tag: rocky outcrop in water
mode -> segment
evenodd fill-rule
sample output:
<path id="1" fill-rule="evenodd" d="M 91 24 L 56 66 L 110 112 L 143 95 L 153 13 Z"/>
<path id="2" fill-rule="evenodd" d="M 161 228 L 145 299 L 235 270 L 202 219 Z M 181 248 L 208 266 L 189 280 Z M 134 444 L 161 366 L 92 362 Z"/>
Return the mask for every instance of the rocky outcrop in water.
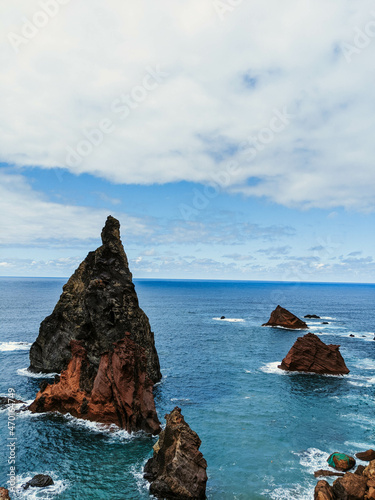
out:
<path id="1" fill-rule="evenodd" d="M 322 480 L 317 483 L 317 484 L 315 488 L 314 496 L 314 500 L 336 500 L 335 496 L 334 496 L 332 488 L 327 481 L 323 480 Z"/>
<path id="2" fill-rule="evenodd" d="M 306 323 L 293 314 L 287 310 L 278 305 L 274 311 L 271 314 L 270 318 L 267 323 L 266 323 L 261 326 L 282 327 L 288 329 L 307 329 L 308 327 Z"/>
<path id="3" fill-rule="evenodd" d="M 333 468 L 337 470 L 346 472 L 347 471 L 351 470 L 356 464 L 356 462 L 354 458 L 348 455 L 342 453 L 336 452 L 335 452 L 331 454 L 327 460 L 328 464 Z"/>
<path id="4" fill-rule="evenodd" d="M 154 434 L 160 433 L 160 423 L 157 416 L 153 396 L 153 384 L 161 378 L 158 358 L 154 343 L 154 339 L 146 314 L 140 309 L 119 232 L 119 222 L 112 217 L 108 217 L 102 236 L 103 245 L 94 252 L 90 253 L 64 287 L 64 291 L 52 315 L 43 321 L 38 338 L 33 345 L 30 357 L 33 371 L 62 370 L 61 376 L 55 378 L 55 384 L 43 383 L 35 400 L 28 409 L 36 413 L 51 411 L 71 414 L 76 417 L 108 424 L 115 424 L 129 432 L 141 430 Z"/>
<path id="5" fill-rule="evenodd" d="M 10 500 L 9 494 L 9 490 L 4 488 L 0 487 L 0 500 Z"/>
<path id="6" fill-rule="evenodd" d="M 375 500 L 375 461 L 374 459 L 367 467 L 359 466 L 355 473 L 347 472 L 341 477 L 335 480 L 332 487 L 325 481 L 319 481 L 316 486 L 315 491 L 314 500 Z"/>
<path id="7" fill-rule="evenodd" d="M 161 379 L 159 362 L 148 318 L 139 305 L 127 259 L 120 237 L 120 225 L 118 220 L 109 215 L 102 233 L 102 246 L 90 253 L 63 287 L 63 292 L 52 314 L 41 323 L 39 334 L 30 351 L 30 370 L 34 372 L 60 372 L 66 368 L 71 359 L 70 340 L 78 340 L 86 350 L 91 365 L 97 370 L 102 353 L 111 349 L 113 343 L 124 338 L 126 332 L 130 332 L 132 340 L 145 349 L 147 360 L 147 371 L 151 380 L 155 383 Z"/>
<path id="8" fill-rule="evenodd" d="M 340 345 L 327 345 L 317 336 L 309 332 L 308 334 L 298 338 L 278 368 L 288 371 L 293 371 L 308 372 L 320 374 L 327 374 L 342 375 L 350 373 L 339 350 Z"/>
<path id="9" fill-rule="evenodd" d="M 370 461 L 375 460 L 375 451 L 372 449 L 370 449 L 364 452 L 360 452 L 355 455 L 358 459 L 365 461 Z"/>
<path id="10" fill-rule="evenodd" d="M 185 421 L 180 408 L 176 407 L 171 413 L 165 416 L 166 420 L 166 427 L 161 433 L 158 441 L 154 447 L 154 455 L 147 463 L 144 470 L 146 479 L 151 482 L 150 493 L 158 498 L 184 500 L 205 500 L 207 476 L 206 470 L 207 464 L 202 454 L 199 450 L 201 443 L 199 436 L 193 431 Z"/>
<path id="11" fill-rule="evenodd" d="M 161 430 L 155 407 L 153 395 L 153 384 L 146 372 L 147 364 L 145 349 L 134 342 L 128 333 L 123 339 L 113 344 L 113 348 L 102 354 L 98 370 L 92 366 L 88 357 L 87 351 L 79 341 L 71 340 L 71 347 L 72 359 L 55 384 L 42 386 L 35 400 L 28 409 L 34 413 L 51 412 L 69 413 L 75 417 L 108 424 L 114 424 L 131 432 L 141 430 L 153 434 L 158 434 Z"/>
<path id="12" fill-rule="evenodd" d="M 31 487 L 36 488 L 34 487 L 43 488 L 49 486 L 54 485 L 54 481 L 53 480 L 49 475 L 39 474 L 37 475 L 36 475 L 29 481 L 23 485 L 23 489 L 25 490 Z"/>

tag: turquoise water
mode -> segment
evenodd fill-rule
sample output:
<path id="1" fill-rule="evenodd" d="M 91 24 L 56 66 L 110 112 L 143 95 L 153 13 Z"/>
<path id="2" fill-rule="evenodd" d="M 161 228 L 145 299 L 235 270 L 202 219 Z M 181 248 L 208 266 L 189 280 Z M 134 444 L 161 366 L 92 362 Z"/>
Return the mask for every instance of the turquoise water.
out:
<path id="1" fill-rule="evenodd" d="M 374 447 L 375 329 L 372 317 L 375 295 L 375 285 L 286 284 L 258 282 L 135 281 L 135 282 L 141 306 L 150 318 L 162 367 L 163 381 L 156 387 L 155 397 L 160 419 L 176 405 L 180 406 L 187 421 L 202 439 L 201 449 L 208 463 L 208 498 L 216 500 L 242 499 L 312 500 L 315 481 L 312 471 L 326 467 L 325 462 L 331 452 L 353 453 Z M 62 416 L 21 413 L 16 418 L 16 461 L 19 486 L 36 473 L 51 473 L 56 485 L 39 491 L 19 492 L 15 498 L 136 500 L 150 498 L 141 474 L 144 462 L 150 457 L 155 439 L 143 435 L 129 436 L 123 431 L 101 428 L 97 425 Z M 29 346 L 36 338 L 40 322 L 52 311 L 65 281 L 60 279 L 1 279 L 0 284 L 0 394 L 5 395 L 12 386 L 21 400 L 32 400 L 42 379 L 27 376 Z M 300 316 L 310 313 L 320 315 L 322 320 L 308 320 L 310 331 L 319 334 L 324 342 L 338 344 L 351 373 L 344 377 L 328 377 L 280 372 L 276 367 L 301 333 L 260 327 L 278 303 Z M 6 410 L 0 413 L 0 486 L 5 486 L 8 471 L 6 442 L 9 435 Z M 218 320 L 224 314 L 229 321 Z"/>

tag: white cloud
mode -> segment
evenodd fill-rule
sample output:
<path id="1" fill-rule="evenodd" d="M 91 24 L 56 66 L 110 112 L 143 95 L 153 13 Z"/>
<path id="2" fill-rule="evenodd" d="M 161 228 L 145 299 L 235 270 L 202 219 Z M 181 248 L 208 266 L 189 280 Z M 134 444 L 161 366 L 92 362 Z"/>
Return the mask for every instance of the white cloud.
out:
<path id="1" fill-rule="evenodd" d="M 85 138 L 83 132 L 98 128 L 103 119 L 111 120 L 114 131 L 103 135 L 103 141 L 80 165 L 69 167 L 75 173 L 86 172 L 120 183 L 161 183 L 184 180 L 209 183 L 213 175 L 226 170 L 228 159 L 239 161 L 240 169 L 231 177 L 227 187 L 230 191 L 265 197 L 288 206 L 329 208 L 339 206 L 364 210 L 374 208 L 375 171 L 372 160 L 375 156 L 374 125 L 375 88 L 369 74 L 375 54 L 375 39 L 371 38 L 367 47 L 354 54 L 350 65 L 339 48 L 342 42 L 353 43 L 356 27 L 363 28 L 372 20 L 373 3 L 369 0 L 330 2 L 323 0 L 280 0 L 242 2 L 221 21 L 211 0 L 187 0 L 183 2 L 140 0 L 136 2 L 85 0 L 61 5 L 60 12 L 15 52 L 10 42 L 3 44 L 0 57 L 4 70 L 0 76 L 0 140 L 1 160 L 20 166 L 66 167 L 66 146 L 74 147 Z M 251 136 L 262 137 L 262 128 L 270 126 L 277 110 L 282 111 L 286 105 L 293 117 L 286 127 L 252 159 L 237 148 Z M 20 0 L 8 5 L 0 20 L 0 34 L 5 41 L 10 32 L 22 34 L 24 15 L 31 19 L 40 9 L 40 1 Z M 145 76 L 159 65 L 169 75 L 142 97 Z M 131 111 L 124 121 L 110 108 L 115 99 L 122 99 L 131 93 Z"/>

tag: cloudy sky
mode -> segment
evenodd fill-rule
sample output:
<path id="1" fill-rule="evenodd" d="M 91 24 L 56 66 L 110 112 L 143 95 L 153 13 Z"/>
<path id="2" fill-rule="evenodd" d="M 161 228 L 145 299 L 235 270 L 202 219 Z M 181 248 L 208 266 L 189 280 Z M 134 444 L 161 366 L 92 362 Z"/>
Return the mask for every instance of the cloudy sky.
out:
<path id="1" fill-rule="evenodd" d="M 375 167 L 375 84 L 375 3 L 367 0 L 242 0 L 140 0 L 133 2 L 126 0 L 19 0 L 3 6 L 0 21 L 2 71 L 0 75 L 0 276 L 69 276 L 83 258 L 100 243 L 99 235 L 108 213 L 120 218 L 123 240 L 135 278 L 189 278 L 375 282 Z"/>

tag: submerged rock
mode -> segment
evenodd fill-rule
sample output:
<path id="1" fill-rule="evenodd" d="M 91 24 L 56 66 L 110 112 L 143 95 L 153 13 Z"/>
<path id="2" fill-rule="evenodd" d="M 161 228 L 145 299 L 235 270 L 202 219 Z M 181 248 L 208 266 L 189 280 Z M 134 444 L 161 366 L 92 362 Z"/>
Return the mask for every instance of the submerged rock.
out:
<path id="1" fill-rule="evenodd" d="M 46 487 L 54 484 L 54 483 L 53 479 L 49 476 L 48 475 L 38 474 L 39 475 L 35 475 L 30 481 L 23 485 L 23 489 L 27 489 L 30 487 Z"/>
<path id="2" fill-rule="evenodd" d="M 323 480 L 322 480 L 317 483 L 317 484 L 315 488 L 314 496 L 314 500 L 335 500 L 335 496 L 334 496 L 332 488 L 327 481 Z"/>
<path id="3" fill-rule="evenodd" d="M 144 470 L 144 476 L 150 483 L 150 493 L 158 498 L 167 499 L 190 500 L 204 500 L 206 497 L 205 493 L 206 489 L 207 475 L 206 471 L 207 463 L 199 449 L 201 442 L 200 438 L 189 426 L 185 421 L 180 408 L 176 407 L 171 413 L 165 416 L 167 424 L 165 429 L 161 432 L 159 440 L 154 447 L 154 455 L 147 463 Z"/>
<path id="4" fill-rule="evenodd" d="M 360 460 L 367 461 L 371 462 L 369 461 L 375 460 L 375 451 L 372 449 L 366 450 L 368 451 L 358 453 L 354 456 Z"/>
<path id="5" fill-rule="evenodd" d="M 147 360 L 147 371 L 151 380 L 155 383 L 161 379 L 159 362 L 148 318 L 139 305 L 127 259 L 120 237 L 120 222 L 109 215 L 101 235 L 102 246 L 90 253 L 63 287 L 63 292 L 52 314 L 41 323 L 39 334 L 30 351 L 30 370 L 34 372 L 60 372 L 65 370 L 71 358 L 70 344 L 71 340 L 81 341 L 93 368 L 98 368 L 102 353 L 111 349 L 114 342 L 123 339 L 126 331 L 131 332 L 131 339 L 145 349 Z"/>
<path id="6" fill-rule="evenodd" d="M 153 396 L 153 384 L 161 378 L 158 357 L 148 319 L 139 306 L 127 260 L 120 238 L 119 222 L 110 215 L 102 232 L 102 246 L 89 254 L 69 280 L 52 314 L 42 322 L 39 335 L 30 352 L 31 369 L 35 371 L 62 371 L 61 376 L 55 378 L 55 383 L 50 385 L 43 383 L 35 400 L 28 409 L 33 412 L 55 411 L 98 422 L 118 425 L 129 432 L 141 430 L 155 434 L 160 433 L 160 423 L 157 417 Z"/>
<path id="7" fill-rule="evenodd" d="M 5 488 L 0 487 L 0 500 L 10 500 L 9 494 L 9 490 Z"/>
<path id="8" fill-rule="evenodd" d="M 342 375 L 350 373 L 339 350 L 340 345 L 327 345 L 321 341 L 319 337 L 309 332 L 308 334 L 298 338 L 278 368 L 288 371 L 295 371 L 308 372 L 320 374 L 329 374 Z"/>
<path id="9" fill-rule="evenodd" d="M 71 340 L 71 346 L 72 358 L 66 370 L 62 372 L 60 379 L 54 384 L 42 387 L 35 400 L 28 409 L 34 413 L 51 412 L 69 413 L 76 417 L 107 424 L 115 424 L 129 432 L 141 430 L 153 434 L 158 434 L 161 430 L 155 407 L 153 395 L 153 384 L 146 372 L 147 362 L 145 349 L 134 342 L 128 333 L 123 339 L 113 344 L 113 349 L 102 354 L 98 370 L 93 367 L 88 357 L 87 351 L 79 341 Z"/>
<path id="10" fill-rule="evenodd" d="M 330 466 L 340 471 L 348 471 L 354 467 L 356 463 L 355 459 L 352 457 L 348 455 L 341 453 L 336 452 L 331 454 L 327 460 Z"/>
<path id="11" fill-rule="evenodd" d="M 287 310 L 278 305 L 276 309 L 272 312 L 270 318 L 267 323 L 263 324 L 262 326 L 282 327 L 288 329 L 307 329 L 308 327 L 306 323 L 293 314 Z"/>

